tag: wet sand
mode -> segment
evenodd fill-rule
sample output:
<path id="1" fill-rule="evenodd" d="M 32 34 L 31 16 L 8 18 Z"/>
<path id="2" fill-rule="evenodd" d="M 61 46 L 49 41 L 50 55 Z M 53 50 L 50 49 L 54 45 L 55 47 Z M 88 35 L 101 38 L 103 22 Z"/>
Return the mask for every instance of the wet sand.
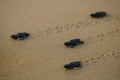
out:
<path id="1" fill-rule="evenodd" d="M 24 1 L 14 0 L 1 0 L 0 3 L 0 28 L 1 26 L 0 33 L 0 80 L 120 80 L 120 23 L 120 9 L 119 0 L 103 0 L 99 1 L 93 0 L 72 0 L 74 1 L 66 0 L 28 0 Z M 86 43 L 83 45 L 77 46 L 74 48 L 67 48 L 63 45 L 65 41 L 67 41 L 74 38 L 79 38 Z M 30 33 L 30 37 L 22 41 L 17 40 L 11 40 L 10 35 L 18 32 L 22 32 L 24 31 Z M 64 69 L 63 65 L 73 61 L 82 61 L 82 66 L 80 69 L 68 70 Z M 92 19 L 89 14 L 98 11 L 105 11 L 109 14 L 107 17 L 100 19 Z"/>

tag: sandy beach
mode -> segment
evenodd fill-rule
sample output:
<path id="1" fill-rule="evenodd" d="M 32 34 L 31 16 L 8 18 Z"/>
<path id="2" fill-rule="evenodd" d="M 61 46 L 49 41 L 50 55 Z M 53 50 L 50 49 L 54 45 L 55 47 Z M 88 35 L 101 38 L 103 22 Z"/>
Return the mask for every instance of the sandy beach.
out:
<path id="1" fill-rule="evenodd" d="M 120 80 L 120 0 L 0 0 L 0 28 L 1 26 L 0 33 L 0 80 Z M 68 41 L 75 38 L 79 38 L 85 42 L 85 44 L 76 46 L 75 48 L 67 48 L 64 46 L 64 42 Z M 26 39 L 21 41 L 19 40 L 14 40 L 9 37 L 13 34 L 17 33 L 20 32 L 27 32 L 31 35 Z M 82 67 L 77 69 L 69 70 L 65 70 L 63 65 L 74 61 L 81 61 Z M 103 11 L 107 12 L 107 16 L 103 18 L 98 19 L 94 19 L 90 17 L 91 13 L 97 12 L 98 11 Z"/>

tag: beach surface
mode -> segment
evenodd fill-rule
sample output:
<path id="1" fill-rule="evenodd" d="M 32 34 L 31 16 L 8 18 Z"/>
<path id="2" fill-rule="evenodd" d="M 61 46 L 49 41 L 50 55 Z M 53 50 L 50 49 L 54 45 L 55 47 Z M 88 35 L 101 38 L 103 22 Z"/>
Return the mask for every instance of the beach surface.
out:
<path id="1" fill-rule="evenodd" d="M 0 57 L 0 80 L 120 80 L 120 0 L 0 0 Z M 75 48 L 67 48 L 64 46 L 64 42 L 68 41 L 75 38 L 79 38 L 85 42 L 85 44 L 76 46 Z M 13 40 L 9 37 L 13 34 L 15 34 L 19 32 L 27 32 L 31 35 L 26 39 L 21 41 L 19 40 Z M 74 61 L 81 61 L 83 67 L 70 70 L 65 70 L 63 65 Z M 94 19 L 90 17 L 91 13 L 97 12 L 98 11 L 104 11 L 108 14 L 106 17 L 98 19 Z"/>

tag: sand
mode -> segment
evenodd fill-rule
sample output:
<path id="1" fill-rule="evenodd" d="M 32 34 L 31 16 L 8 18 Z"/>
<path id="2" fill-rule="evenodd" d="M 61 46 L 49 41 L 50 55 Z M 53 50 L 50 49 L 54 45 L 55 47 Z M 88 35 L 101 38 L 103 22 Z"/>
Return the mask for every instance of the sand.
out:
<path id="1" fill-rule="evenodd" d="M 120 80 L 120 9 L 119 0 L 1 0 L 0 3 L 0 60 L 0 80 Z M 63 45 L 65 41 L 75 38 L 79 38 L 86 43 L 83 45 L 77 46 L 74 48 L 67 48 Z M 22 41 L 16 40 L 12 40 L 9 35 L 19 32 L 23 32 L 25 31 L 30 33 L 30 37 Z M 82 61 L 82 67 L 77 69 L 71 70 L 65 70 L 63 66 L 68 63 L 74 61 Z M 98 11 L 105 11 L 109 14 L 107 17 L 100 19 L 92 19 L 89 14 Z"/>

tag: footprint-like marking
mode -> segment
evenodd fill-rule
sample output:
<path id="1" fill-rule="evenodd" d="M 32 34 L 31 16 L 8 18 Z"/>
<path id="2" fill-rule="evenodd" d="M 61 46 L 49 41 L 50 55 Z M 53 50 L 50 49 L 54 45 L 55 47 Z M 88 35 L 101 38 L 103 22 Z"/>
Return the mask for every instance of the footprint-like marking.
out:
<path id="1" fill-rule="evenodd" d="M 113 23 L 113 24 L 117 25 L 115 24 L 120 24 L 120 23 L 117 22 L 120 21 L 120 15 L 118 14 L 117 14 L 113 16 L 110 15 L 107 17 L 99 19 L 95 19 L 87 18 L 87 19 L 83 21 L 79 21 L 71 24 L 66 24 L 62 26 L 57 26 L 45 29 L 46 30 L 35 31 L 37 32 L 30 32 L 34 34 L 34 38 L 40 38 L 42 36 L 46 36 L 53 35 L 54 34 L 63 32 L 71 30 L 77 30 L 83 27 L 83 28 L 86 27 L 93 25 L 99 24 L 103 23 L 103 22 L 107 24 L 108 23 L 114 22 Z M 98 37 L 100 42 L 101 41 L 102 41 L 104 37 L 102 36 Z M 110 32 L 107 34 L 112 34 L 114 37 L 114 33 L 113 35 L 114 32 Z M 116 30 L 116 34 L 118 32 L 120 32 L 120 30 Z M 91 43 L 93 41 L 92 39 Z"/>
<path id="2" fill-rule="evenodd" d="M 84 39 L 86 40 L 85 41 L 89 43 L 95 42 L 93 41 L 96 40 L 92 37 L 88 37 Z"/>
<path id="3" fill-rule="evenodd" d="M 103 34 L 98 34 L 97 37 L 98 41 L 102 41 L 104 36 L 106 35 Z"/>
<path id="4" fill-rule="evenodd" d="M 119 58 L 120 56 L 120 52 L 117 52 L 113 51 L 112 54 L 112 56 L 116 56 L 114 57 Z"/>
<path id="5" fill-rule="evenodd" d="M 94 64 L 97 64 L 98 62 L 98 61 L 95 57 L 91 57 L 89 61 Z"/>
<path id="6" fill-rule="evenodd" d="M 49 35 L 53 33 L 53 28 L 49 28 L 45 30 L 44 31 L 45 35 Z"/>
<path id="7" fill-rule="evenodd" d="M 89 59 L 87 59 L 82 62 L 84 63 L 88 63 L 89 61 Z"/>
<path id="8" fill-rule="evenodd" d="M 83 24 L 83 22 L 78 22 L 74 24 L 75 28 L 76 29 L 82 28 L 81 27 Z"/>
<path id="9" fill-rule="evenodd" d="M 89 37 L 85 38 L 85 41 L 89 43 L 93 43 L 93 42 L 105 40 L 103 39 L 107 37 L 105 36 L 109 36 L 115 37 L 116 35 L 120 35 L 120 29 L 116 28 L 118 29 L 112 30 L 114 31 L 110 31 L 106 33 L 102 34 L 98 34 L 97 36 L 93 37 Z M 113 36 L 113 35 L 114 35 L 115 36 Z"/>
<path id="10" fill-rule="evenodd" d="M 120 52 L 115 51 L 117 52 L 114 51 L 109 54 L 103 54 L 99 56 L 95 57 L 87 58 L 89 59 L 82 60 L 84 64 L 92 63 L 93 64 L 98 64 L 100 62 L 105 62 L 109 61 L 112 57 L 119 59 L 120 59 Z"/>

